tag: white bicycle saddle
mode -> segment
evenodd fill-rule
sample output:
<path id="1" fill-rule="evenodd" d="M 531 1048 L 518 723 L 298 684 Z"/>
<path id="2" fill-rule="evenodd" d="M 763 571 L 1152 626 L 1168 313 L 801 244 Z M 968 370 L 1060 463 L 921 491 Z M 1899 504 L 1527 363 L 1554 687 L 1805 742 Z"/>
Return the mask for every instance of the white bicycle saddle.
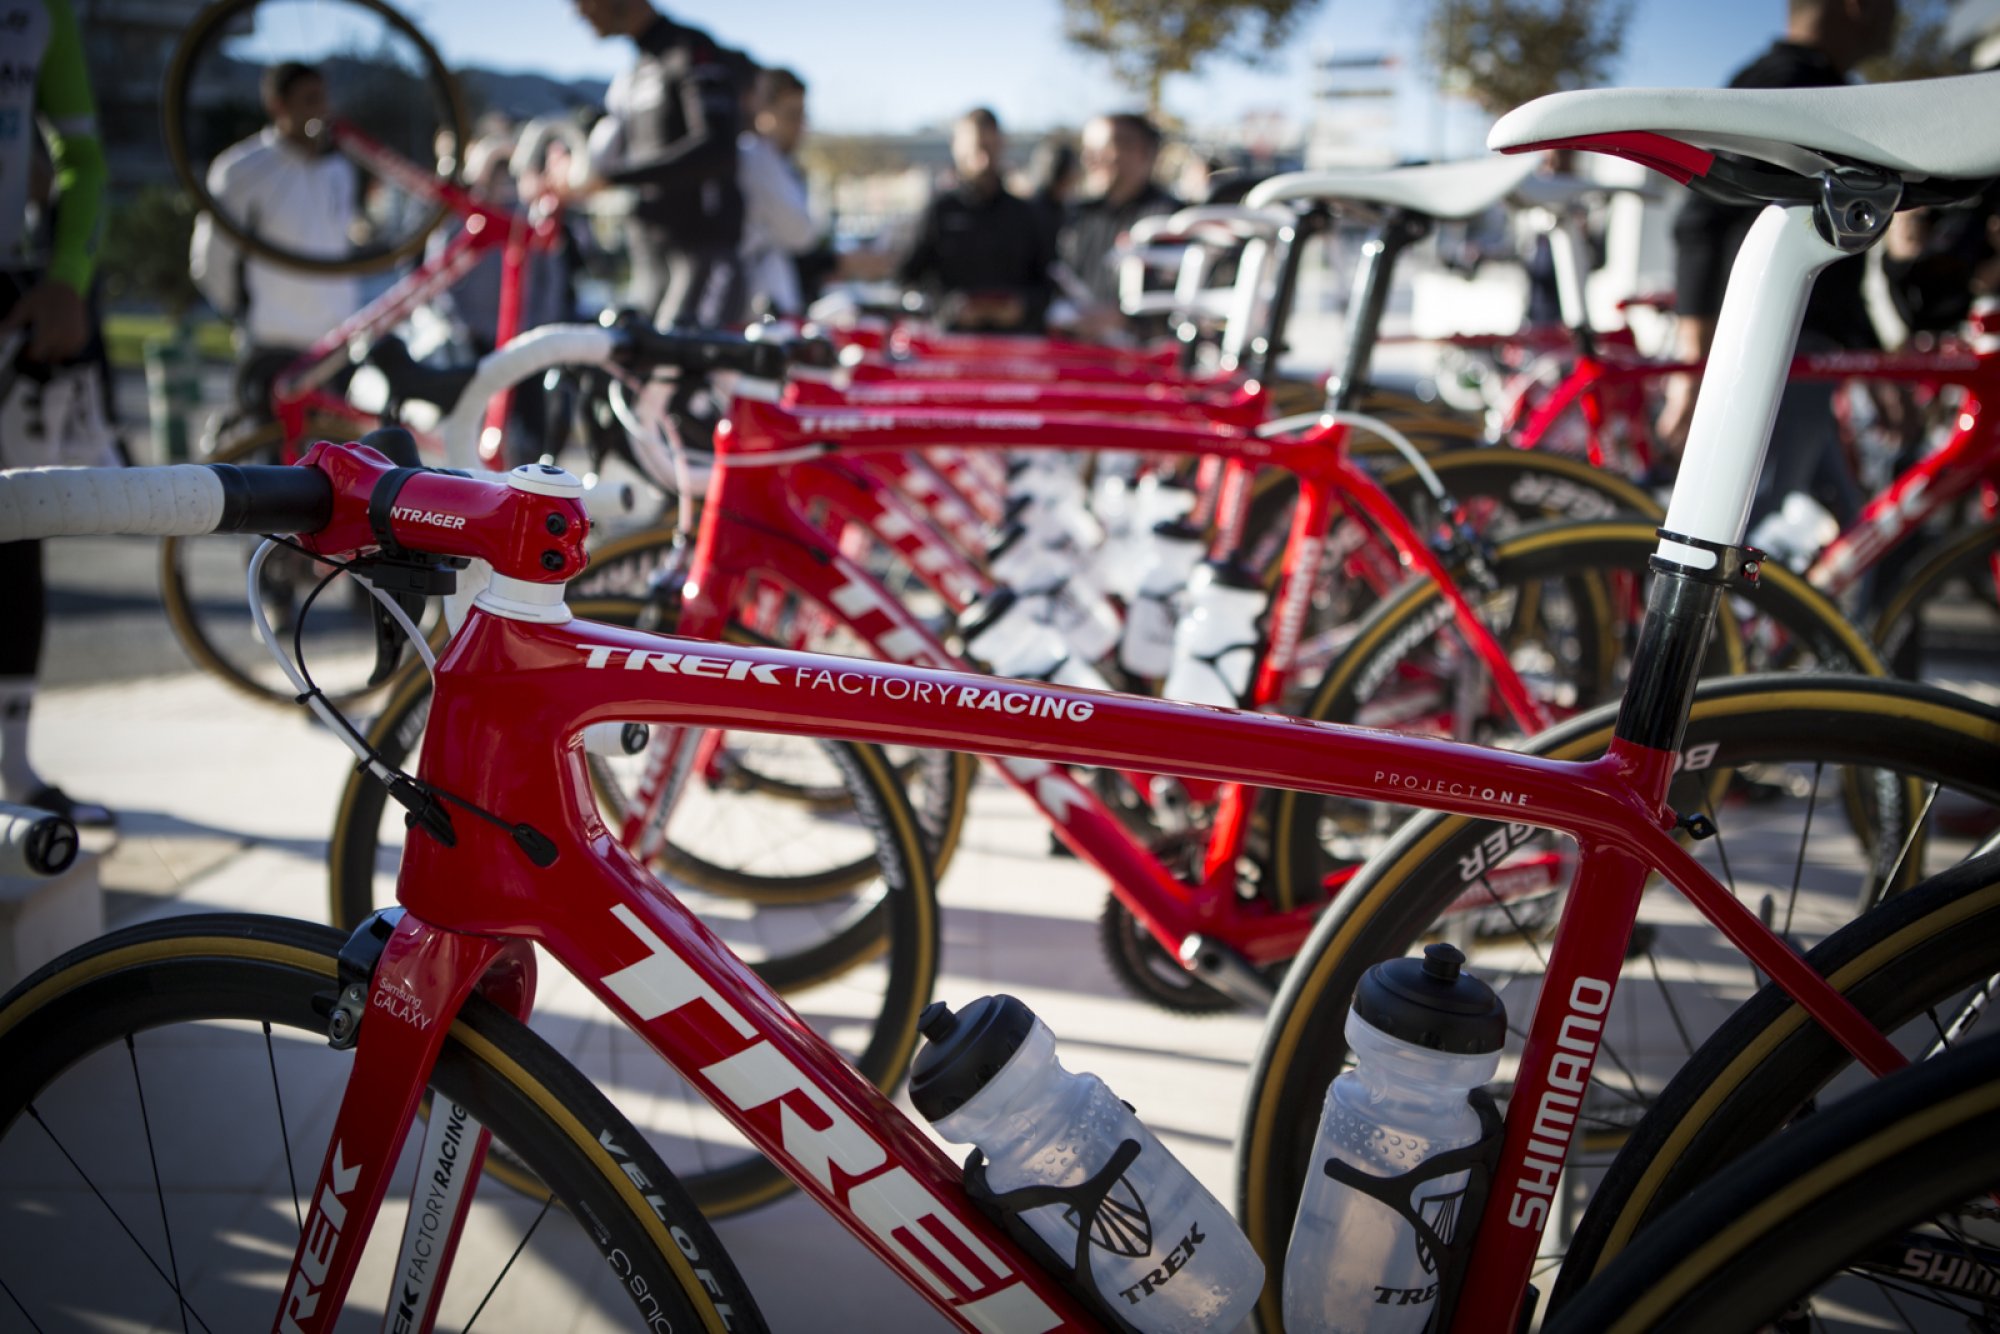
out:
<path id="1" fill-rule="evenodd" d="M 1540 98 L 1507 114 L 1494 126 L 1487 143 L 1493 149 L 1518 149 L 1619 132 L 1651 132 L 1705 149 L 1728 151 L 1812 175 L 1828 166 L 1826 155 L 1886 168 L 1911 178 L 1977 179 L 2000 175 L 2000 71 L 1972 75 L 1877 85 L 1804 89 L 1607 89 L 1559 93 Z"/>
<path id="2" fill-rule="evenodd" d="M 1254 208 L 1289 200 L 1305 199 L 1369 203 L 1405 208 L 1440 220 L 1458 220 L 1476 216 L 1506 199 L 1537 168 L 1538 158 L 1531 156 L 1493 157 L 1373 171 L 1323 171 L 1286 173 L 1264 181 L 1248 193 L 1245 203 Z"/>

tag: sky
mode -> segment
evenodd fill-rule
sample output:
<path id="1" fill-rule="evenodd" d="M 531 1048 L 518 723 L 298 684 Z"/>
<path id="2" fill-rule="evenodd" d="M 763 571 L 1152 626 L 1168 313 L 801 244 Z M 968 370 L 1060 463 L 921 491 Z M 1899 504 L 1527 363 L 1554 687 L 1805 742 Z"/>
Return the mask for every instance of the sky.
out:
<path id="1" fill-rule="evenodd" d="M 1060 0 L 846 0 L 682 0 L 665 11 L 746 49 L 763 63 L 790 65 L 809 83 L 812 124 L 832 132 L 899 131 L 943 123 L 973 104 L 991 105 L 1011 132 L 1078 124 L 1093 113 L 1129 105 L 1132 97 L 1113 83 L 1104 65 L 1063 42 Z M 1260 113 L 1307 110 L 1313 93 L 1312 58 L 1390 52 L 1402 58 L 1384 132 L 1398 152 L 1450 157 L 1478 151 L 1486 122 L 1465 108 L 1441 108 L 1416 57 L 1423 5 L 1372 0 L 1320 0 L 1285 51 L 1259 69 L 1221 60 L 1167 85 L 1167 108 L 1190 125 L 1211 127 Z M 565 0 L 404 0 L 403 9 L 431 35 L 449 62 L 559 75 L 611 75 L 630 62 L 629 43 L 598 40 Z M 1782 26 L 1786 0 L 1635 0 L 1616 84 L 1715 86 L 1765 45 Z"/>

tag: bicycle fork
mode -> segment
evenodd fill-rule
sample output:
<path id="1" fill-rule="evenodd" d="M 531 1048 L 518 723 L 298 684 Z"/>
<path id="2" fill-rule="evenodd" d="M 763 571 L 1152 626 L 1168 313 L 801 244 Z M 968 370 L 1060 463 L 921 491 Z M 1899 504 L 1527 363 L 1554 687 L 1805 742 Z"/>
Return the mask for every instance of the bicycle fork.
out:
<path id="1" fill-rule="evenodd" d="M 443 931 L 395 908 L 376 913 L 356 931 L 341 954 L 340 989 L 329 1014 L 329 1039 L 335 1047 L 355 1047 L 355 1059 L 273 1324 L 275 1334 L 306 1334 L 334 1326 L 440 1051 L 462 1004 L 476 990 L 522 1020 L 531 1007 L 535 985 L 535 960 L 527 942 Z M 405 1228 L 398 1248 L 388 1318 L 394 1330 L 430 1334 L 491 1134 L 459 1106 L 431 1106 Z M 368 1043 L 356 1041 L 363 1018 L 370 1018 Z"/>

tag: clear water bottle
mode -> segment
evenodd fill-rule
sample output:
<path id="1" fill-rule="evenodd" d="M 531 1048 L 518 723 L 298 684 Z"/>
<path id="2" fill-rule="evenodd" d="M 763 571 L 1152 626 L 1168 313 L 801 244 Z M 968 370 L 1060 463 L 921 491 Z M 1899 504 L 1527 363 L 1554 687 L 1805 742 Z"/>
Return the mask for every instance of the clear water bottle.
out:
<path id="1" fill-rule="evenodd" d="M 1797 572 L 1806 571 L 1819 554 L 1840 532 L 1839 520 L 1809 494 L 1795 491 L 1787 494 L 1778 508 L 1765 516 L 1748 539 L 1748 543 Z"/>
<path id="2" fill-rule="evenodd" d="M 1269 597 L 1255 574 L 1231 563 L 1210 561 L 1198 566 L 1189 580 L 1173 642 L 1173 660 L 1162 689 L 1163 696 L 1187 702 L 1237 707 L 1248 692 L 1261 641 L 1258 622 Z"/>
<path id="3" fill-rule="evenodd" d="M 910 1085 L 911 1102 L 948 1141 L 976 1146 L 984 1157 L 985 1183 L 997 1196 L 1027 1186 L 1079 1187 L 1099 1176 L 1128 1140 L 1137 1146 L 1137 1155 L 1104 1193 L 1089 1221 L 1088 1263 L 1100 1297 L 1130 1325 L 1148 1334 L 1232 1331 L 1250 1312 L 1262 1288 L 1263 1266 L 1227 1211 L 1094 1074 L 1067 1072 L 1057 1060 L 1051 1031 L 1018 998 L 983 996 L 955 1014 L 941 1002 L 929 1006 L 919 1023 L 927 1042 L 915 1059 Z M 1075 1255 L 1083 1215 L 1058 1203 L 1024 1211 L 1022 1220 L 1066 1262 Z"/>
<path id="4" fill-rule="evenodd" d="M 1177 521 L 1156 524 L 1140 559 L 1140 574 L 1135 593 L 1130 599 L 1119 647 L 1121 665 L 1136 676 L 1155 679 L 1166 676 L 1171 667 L 1176 621 L 1176 607 L 1206 549 L 1205 535 L 1198 529 Z"/>
<path id="5" fill-rule="evenodd" d="M 1506 1031 L 1504 1007 L 1490 988 L 1462 970 L 1465 956 L 1449 944 L 1432 944 L 1421 959 L 1393 959 L 1369 970 L 1358 988 L 1344 1031 L 1357 1065 L 1337 1078 L 1328 1090 L 1285 1264 L 1283 1303 L 1286 1334 L 1421 1334 L 1433 1313 L 1441 1279 L 1440 1262 L 1407 1219 L 1380 1199 L 1330 1177 L 1323 1167 L 1330 1158 L 1373 1178 L 1405 1176 L 1435 1156 L 1481 1142 L 1482 1122 L 1467 1096 L 1495 1076 Z M 1460 1170 L 1416 1183 L 1411 1205 L 1446 1243 L 1479 1221 L 1462 1209 L 1470 1173 Z"/>
<path id="6" fill-rule="evenodd" d="M 995 675 L 1091 689 L 1111 689 L 1103 676 L 1077 655 L 1061 633 L 1036 613 L 1035 601 L 1003 588 L 977 606 L 969 610 L 964 631 L 968 651 Z"/>

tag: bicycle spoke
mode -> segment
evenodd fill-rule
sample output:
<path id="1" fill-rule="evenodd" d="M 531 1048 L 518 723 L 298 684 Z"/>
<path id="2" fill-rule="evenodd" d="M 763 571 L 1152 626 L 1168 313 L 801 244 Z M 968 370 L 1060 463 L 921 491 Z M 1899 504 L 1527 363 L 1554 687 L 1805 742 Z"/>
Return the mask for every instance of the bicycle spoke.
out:
<path id="1" fill-rule="evenodd" d="M 1703 807 L 1715 832 L 1713 838 L 1722 872 L 1722 879 L 1732 896 L 1740 901 L 1741 897 L 1730 863 L 1714 794 L 1711 790 L 1704 792 Z"/>
<path id="2" fill-rule="evenodd" d="M 42 1334 L 42 1328 L 18 1297 L 6 1283 L 4 1279 L 0 1279 L 0 1294 L 4 1294 L 16 1309 L 28 1323 L 29 1327 L 37 1334 Z"/>
<path id="3" fill-rule="evenodd" d="M 1645 953 L 1649 968 L 1674 1027 L 1686 1052 L 1692 1057 L 1695 1046 L 1668 985 L 1663 978 L 1657 958 L 1652 949 L 1648 948 Z"/>
<path id="4" fill-rule="evenodd" d="M 1884 1298 L 1890 1306 L 1908 1334 L 1916 1334 L 1916 1327 L 1896 1300 L 1893 1285 L 1881 1284 L 1879 1288 Z"/>
<path id="5" fill-rule="evenodd" d="M 178 1285 L 159 1264 L 142 1241 L 44 1119 L 35 1105 L 30 1103 L 26 1109 L 28 1115 L 43 1132 L 84 1184 L 117 1224 L 162 1281 L 175 1291 L 177 1298 L 181 1297 Z M 205 1332 L 213 1333 L 206 1321 L 183 1300 L 184 1318 L 190 1314 Z"/>
<path id="6" fill-rule="evenodd" d="M 1815 765 L 1813 778 L 1795 860 L 1792 880 L 1786 906 L 1783 925 L 1778 934 L 1789 941 L 1800 885 L 1807 846 L 1810 836 L 1820 783 L 1823 775 L 1824 762 Z"/>
<path id="7" fill-rule="evenodd" d="M 554 1195 L 550 1194 L 545 1199 L 542 1207 L 482 1298 L 464 1327 L 463 1334 L 468 1334 L 512 1266 L 526 1247 L 542 1221 L 547 1215 L 554 1201 Z"/>
<path id="8" fill-rule="evenodd" d="M 278 1118 L 285 1161 L 297 1225 L 303 1234 L 303 1219 L 282 1099 L 276 1068 L 271 1026 L 267 1019 L 262 1026 Z"/>
<path id="9" fill-rule="evenodd" d="M 1546 973 L 1548 958 L 1510 906 L 1491 884 L 1490 876 L 1481 875 L 1477 884 L 1508 919 L 1509 924 L 1534 956 L 1541 971 Z M 1648 1104 L 1635 1074 L 1620 1057 L 1607 1039 L 1600 1044 L 1600 1055 L 1608 1059 L 1630 1085 L 1630 1095 L 1614 1088 L 1609 1090 L 1637 1106 L 1644 1107 Z M 1527 1033 L 1519 1033 L 1525 1042 Z"/>
<path id="10" fill-rule="evenodd" d="M 1928 786 L 1924 801 L 1902 845 L 1879 890 L 1895 883 L 1907 858 L 1927 820 L 1941 786 L 1938 782 L 1932 782 Z"/>
<path id="11" fill-rule="evenodd" d="M 135 1087 L 164 1234 L 172 1277 L 172 1284 L 179 1308 L 183 1334 L 187 1334 L 187 1305 L 179 1277 L 177 1260 L 158 1165 L 158 1161 L 136 1056 L 136 1045 L 133 1035 L 128 1033 L 124 1038 L 134 1078 Z"/>

